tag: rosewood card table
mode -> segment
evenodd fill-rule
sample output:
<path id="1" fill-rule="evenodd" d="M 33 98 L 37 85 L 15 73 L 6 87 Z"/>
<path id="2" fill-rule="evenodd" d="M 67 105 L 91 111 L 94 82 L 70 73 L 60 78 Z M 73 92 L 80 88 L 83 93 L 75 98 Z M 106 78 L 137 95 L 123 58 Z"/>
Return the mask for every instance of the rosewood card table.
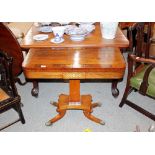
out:
<path id="1" fill-rule="evenodd" d="M 123 48 L 128 47 L 129 43 L 129 42 L 120 29 L 118 27 L 115 39 L 112 39 L 110 40 L 102 38 L 102 36 L 100 28 L 100 23 L 98 22 L 96 23 L 95 24 L 95 30 L 86 37 L 85 40 L 81 41 L 82 42 L 77 42 L 70 40 L 69 36 L 65 34 L 64 37 L 64 42 L 63 42 L 59 44 L 52 43 L 50 40 L 55 37 L 54 36 L 53 33 L 45 33 L 49 36 L 47 40 L 43 41 L 37 41 L 33 40 L 33 36 L 39 34 L 45 34 L 43 33 L 38 31 L 38 27 L 37 27 L 34 25 L 31 27 L 27 34 L 24 38 L 21 43 L 21 47 L 25 50 L 27 50 L 27 51 L 32 48 L 35 49 L 49 49 L 53 50 L 62 49 L 66 49 L 67 52 L 69 48 L 70 49 L 80 49 L 78 50 L 85 49 L 91 49 L 95 48 L 96 49 L 108 47 L 112 47 Z M 118 80 L 117 79 L 115 80 L 116 79 L 112 80 L 112 94 L 115 98 L 116 97 L 119 95 L 119 92 L 117 88 L 117 84 Z M 32 95 L 35 96 L 37 96 L 39 91 L 38 82 L 34 80 L 33 83 Z"/>
<path id="2" fill-rule="evenodd" d="M 101 104 L 96 103 L 92 103 L 92 97 L 90 94 L 86 95 L 80 95 L 80 80 L 83 79 L 120 79 L 123 77 L 125 69 L 125 62 L 123 57 L 119 48 L 97 48 L 75 49 L 70 48 L 66 49 L 34 49 L 30 49 L 25 60 L 23 64 L 23 70 L 25 75 L 27 79 L 69 79 L 69 95 L 64 94 L 60 94 L 58 101 L 53 103 L 57 108 L 58 115 L 48 121 L 45 125 L 50 125 L 63 117 L 68 109 L 72 109 L 83 110 L 84 115 L 91 120 L 97 122 L 95 123 L 104 124 L 104 121 L 96 117 L 91 114 L 93 108 Z"/>

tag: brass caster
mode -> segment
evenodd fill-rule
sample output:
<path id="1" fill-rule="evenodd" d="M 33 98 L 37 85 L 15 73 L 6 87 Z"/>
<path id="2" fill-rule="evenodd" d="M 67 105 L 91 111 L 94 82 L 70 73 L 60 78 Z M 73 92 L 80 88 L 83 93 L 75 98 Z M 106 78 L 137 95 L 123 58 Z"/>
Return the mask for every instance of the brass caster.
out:
<path id="1" fill-rule="evenodd" d="M 47 126 L 51 126 L 53 123 L 50 121 L 49 121 L 44 124 Z"/>
<path id="2" fill-rule="evenodd" d="M 105 123 L 103 120 L 101 121 L 100 122 L 101 125 L 105 125 Z"/>
<path id="3" fill-rule="evenodd" d="M 54 106 L 57 106 L 57 102 L 53 101 L 51 101 L 50 104 Z"/>
<path id="4" fill-rule="evenodd" d="M 102 106 L 102 103 L 100 102 L 97 103 L 99 108 L 100 107 Z"/>

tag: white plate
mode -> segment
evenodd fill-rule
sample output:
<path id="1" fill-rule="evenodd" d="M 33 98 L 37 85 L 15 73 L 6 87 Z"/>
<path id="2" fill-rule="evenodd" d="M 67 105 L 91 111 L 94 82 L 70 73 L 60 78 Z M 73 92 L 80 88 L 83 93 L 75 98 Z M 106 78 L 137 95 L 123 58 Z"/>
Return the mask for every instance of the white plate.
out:
<path id="1" fill-rule="evenodd" d="M 55 41 L 55 38 L 54 38 L 50 40 L 51 42 L 56 43 L 60 43 L 64 42 L 64 39 L 62 37 L 60 41 Z"/>
<path id="2" fill-rule="evenodd" d="M 40 41 L 48 39 L 48 35 L 46 34 L 40 34 L 33 36 L 33 39 L 37 41 Z"/>
<path id="3" fill-rule="evenodd" d="M 83 36 L 72 36 L 69 38 L 73 41 L 82 41 L 86 38 Z"/>
<path id="4" fill-rule="evenodd" d="M 52 32 L 52 27 L 50 26 L 43 26 L 39 28 L 40 33 L 41 32 L 43 32 L 47 33 Z"/>

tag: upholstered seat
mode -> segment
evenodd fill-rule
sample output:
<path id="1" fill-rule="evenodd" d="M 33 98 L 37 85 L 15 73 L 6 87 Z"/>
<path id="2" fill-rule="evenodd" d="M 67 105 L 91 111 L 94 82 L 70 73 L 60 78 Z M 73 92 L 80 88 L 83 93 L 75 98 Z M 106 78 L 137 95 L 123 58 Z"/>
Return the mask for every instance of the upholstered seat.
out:
<path id="1" fill-rule="evenodd" d="M 140 87 L 143 80 L 145 71 L 147 70 L 150 65 L 145 65 L 143 69 L 138 73 L 130 79 L 130 86 L 138 90 L 139 90 Z M 147 89 L 146 94 L 152 97 L 155 97 L 155 67 L 150 73 L 148 79 L 148 84 L 149 84 Z"/>

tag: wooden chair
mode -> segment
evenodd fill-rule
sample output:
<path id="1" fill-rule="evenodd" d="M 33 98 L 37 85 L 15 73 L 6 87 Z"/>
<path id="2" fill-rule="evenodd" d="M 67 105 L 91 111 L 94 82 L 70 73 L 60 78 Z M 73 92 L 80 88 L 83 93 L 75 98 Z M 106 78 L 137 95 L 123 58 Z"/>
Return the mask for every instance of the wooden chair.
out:
<path id="1" fill-rule="evenodd" d="M 153 98 L 155 98 L 155 60 L 149 58 L 149 49 L 151 41 L 151 26 L 149 22 L 148 24 L 147 31 L 145 32 L 148 32 L 144 34 L 144 23 L 139 23 L 134 26 L 134 29 L 135 27 L 137 32 L 136 37 L 136 44 L 134 44 L 133 49 L 133 54 L 129 54 L 128 57 L 128 73 L 127 82 L 123 97 L 121 101 L 119 106 L 121 107 L 125 104 L 126 104 L 131 107 L 145 115 L 150 118 L 154 120 L 155 120 L 155 115 L 151 113 L 143 108 L 134 103 L 129 100 L 128 99 L 128 95 L 134 90 L 138 91 L 138 92 L 144 96 L 149 96 Z M 131 41 L 131 46 L 133 42 L 134 41 Z M 133 39 L 132 35 L 131 36 Z"/>
<path id="2" fill-rule="evenodd" d="M 22 83 L 18 77 L 17 77 L 22 71 L 22 63 L 24 58 L 23 57 L 22 49 L 21 48 L 19 44 L 19 43 L 14 35 L 11 31 L 4 23 L 0 22 L 0 49 L 1 51 L 5 51 L 8 55 L 8 56 L 13 57 L 13 59 L 16 61 L 13 61 L 13 67 L 12 69 L 14 77 L 14 80 L 18 82 L 19 84 L 23 85 L 26 83 Z"/>
<path id="3" fill-rule="evenodd" d="M 155 96 L 155 60 L 151 59 L 141 58 L 143 57 L 138 57 L 134 55 L 130 55 L 129 53 L 128 60 L 128 73 L 127 82 L 125 90 L 123 97 L 119 106 L 121 107 L 125 104 L 126 104 L 138 111 L 150 118 L 154 120 L 155 120 L 155 115 L 144 109 L 127 99 L 128 95 L 133 91 L 131 90 L 136 90 L 141 94 L 145 96 L 150 96 L 154 98 Z M 136 63 L 140 63 L 143 65 L 141 65 L 135 69 L 135 65 Z"/>
<path id="4" fill-rule="evenodd" d="M 2 130 L 7 127 L 19 121 L 21 121 L 24 125 L 25 121 L 21 108 L 21 100 L 20 96 L 19 96 L 15 85 L 14 78 L 12 70 L 13 59 L 12 57 L 8 57 L 7 54 L 1 51 L 0 52 L 0 113 L 5 112 L 5 111 L 11 109 L 9 108 L 14 108 L 17 112 L 19 115 L 19 119 L 15 120 L 14 122 L 10 123 L 7 125 L 1 128 L 0 129 L 1 130 Z"/>

